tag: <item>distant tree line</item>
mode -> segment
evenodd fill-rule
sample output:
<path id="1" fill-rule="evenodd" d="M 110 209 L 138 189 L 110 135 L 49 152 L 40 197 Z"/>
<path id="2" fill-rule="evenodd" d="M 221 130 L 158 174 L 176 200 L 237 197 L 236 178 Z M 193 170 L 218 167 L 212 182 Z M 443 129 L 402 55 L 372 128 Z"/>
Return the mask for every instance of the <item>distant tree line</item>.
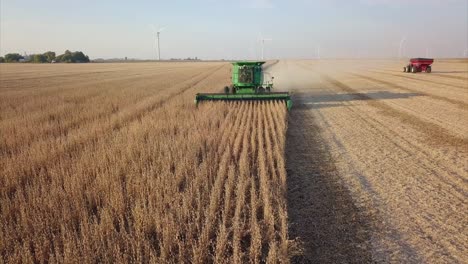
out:
<path id="1" fill-rule="evenodd" d="M 90 62 L 89 57 L 82 52 L 78 51 L 72 52 L 66 49 L 65 53 L 57 56 L 55 52 L 49 51 L 42 54 L 34 54 L 26 56 L 23 56 L 18 53 L 11 53 L 7 54 L 3 57 L 0 57 L 0 63 L 7 62 L 7 63 L 18 62 L 46 63 L 62 62 L 65 63 L 85 63 Z"/>

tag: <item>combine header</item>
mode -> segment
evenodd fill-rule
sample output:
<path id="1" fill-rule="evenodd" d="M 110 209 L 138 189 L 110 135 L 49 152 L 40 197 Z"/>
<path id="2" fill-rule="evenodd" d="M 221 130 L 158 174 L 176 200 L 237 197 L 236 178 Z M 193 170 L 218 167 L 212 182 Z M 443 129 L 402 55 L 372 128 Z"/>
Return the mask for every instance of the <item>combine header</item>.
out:
<path id="1" fill-rule="evenodd" d="M 258 62 L 249 62 L 243 61 L 241 62 L 233 62 L 232 79 L 232 84 L 229 88 L 227 85 L 224 89 L 224 93 L 199 93 L 196 95 L 195 102 L 197 104 L 202 101 L 248 101 L 277 100 L 285 101 L 288 111 L 292 106 L 292 102 L 288 92 L 272 92 L 273 86 L 273 76 L 270 81 L 264 82 L 264 76 L 262 66 L 265 62 L 260 61 Z"/>

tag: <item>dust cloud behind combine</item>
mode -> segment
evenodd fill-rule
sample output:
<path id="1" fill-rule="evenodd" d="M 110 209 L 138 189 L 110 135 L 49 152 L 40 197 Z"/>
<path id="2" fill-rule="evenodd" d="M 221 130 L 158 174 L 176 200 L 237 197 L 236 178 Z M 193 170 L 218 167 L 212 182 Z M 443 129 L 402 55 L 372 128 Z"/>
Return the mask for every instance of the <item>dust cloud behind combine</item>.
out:
<path id="1" fill-rule="evenodd" d="M 280 61 L 268 69 L 275 78 L 275 89 L 287 90 L 293 93 L 294 107 L 290 113 L 286 145 L 286 152 L 288 179 L 288 195 L 289 238 L 301 242 L 305 253 L 292 257 L 292 262 L 333 263 L 403 262 L 408 263 L 460 263 L 467 259 L 467 176 L 468 124 L 468 62 L 446 61 L 435 62 L 433 74 L 406 74 L 399 71 L 405 62 L 389 61 L 369 61 L 324 60 L 320 61 Z"/>

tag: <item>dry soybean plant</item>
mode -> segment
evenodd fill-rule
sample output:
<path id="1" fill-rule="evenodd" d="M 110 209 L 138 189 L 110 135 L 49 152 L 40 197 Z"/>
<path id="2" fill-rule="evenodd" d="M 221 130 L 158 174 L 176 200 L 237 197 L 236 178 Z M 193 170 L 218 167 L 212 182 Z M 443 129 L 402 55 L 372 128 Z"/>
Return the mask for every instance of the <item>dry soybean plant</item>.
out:
<path id="1" fill-rule="evenodd" d="M 171 89 L 145 88 L 149 83 L 109 75 L 123 85 L 118 91 L 111 84 L 100 87 L 103 91 L 84 87 L 77 90 L 70 87 L 19 92 L 3 85 L 1 93 L 11 101 L 1 100 L 0 187 L 0 262 L 82 262 L 229 263 L 288 262 L 287 248 L 286 177 L 284 154 L 286 126 L 286 107 L 282 102 L 204 103 L 195 109 L 191 100 L 198 87 L 216 87 L 217 83 L 224 82 L 228 67 L 217 64 L 194 69 L 176 81 L 168 81 L 166 76 L 176 73 L 154 74 L 148 70 L 143 73 Z M 37 96 L 37 100 L 19 101 L 27 96 Z M 177 66 L 174 72 L 187 72 Z M 10 103 L 14 96 L 17 108 Z M 59 98 L 61 103 L 49 105 Z"/>

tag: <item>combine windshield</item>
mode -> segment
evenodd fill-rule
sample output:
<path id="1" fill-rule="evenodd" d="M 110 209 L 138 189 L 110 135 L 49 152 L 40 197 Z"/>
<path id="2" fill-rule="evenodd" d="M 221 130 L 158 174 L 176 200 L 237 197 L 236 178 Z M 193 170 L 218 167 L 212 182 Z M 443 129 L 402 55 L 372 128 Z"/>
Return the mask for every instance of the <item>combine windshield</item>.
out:
<path id="1" fill-rule="evenodd" d="M 248 67 L 244 66 L 240 68 L 239 69 L 239 75 L 238 79 L 240 83 L 253 83 L 254 74 L 253 73 L 254 68 L 252 67 Z"/>

